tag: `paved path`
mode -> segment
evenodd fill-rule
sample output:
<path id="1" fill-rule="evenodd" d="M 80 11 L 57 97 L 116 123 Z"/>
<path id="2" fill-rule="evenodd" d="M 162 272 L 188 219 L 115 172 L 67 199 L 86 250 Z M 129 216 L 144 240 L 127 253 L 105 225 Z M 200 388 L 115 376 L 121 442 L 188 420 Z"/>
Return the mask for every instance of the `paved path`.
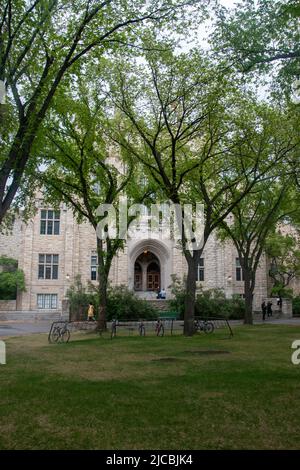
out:
<path id="1" fill-rule="evenodd" d="M 15 321 L 2 321 L 0 324 L 0 338 L 12 336 L 20 336 L 37 333 L 48 333 L 52 322 L 50 321 L 23 322 Z M 272 319 L 268 318 L 264 323 L 262 320 L 254 320 L 254 324 L 279 324 L 300 326 L 300 316 L 299 318 L 284 319 L 284 318 L 276 319 Z M 239 320 L 234 320 L 229 322 L 232 326 L 244 324 Z"/>
<path id="2" fill-rule="evenodd" d="M 2 321 L 0 324 L 0 338 L 11 336 L 19 336 L 36 333 L 48 333 L 52 322 L 47 321 L 29 322 L 20 322 L 6 321 Z"/>
<path id="3" fill-rule="evenodd" d="M 266 320 L 265 321 L 259 320 L 254 320 L 254 323 L 257 324 L 263 324 L 261 323 L 268 324 L 280 324 L 291 325 L 300 326 L 300 317 L 298 318 L 286 318 L 288 319 L 280 318 L 274 319 L 270 318 L 266 318 Z"/>

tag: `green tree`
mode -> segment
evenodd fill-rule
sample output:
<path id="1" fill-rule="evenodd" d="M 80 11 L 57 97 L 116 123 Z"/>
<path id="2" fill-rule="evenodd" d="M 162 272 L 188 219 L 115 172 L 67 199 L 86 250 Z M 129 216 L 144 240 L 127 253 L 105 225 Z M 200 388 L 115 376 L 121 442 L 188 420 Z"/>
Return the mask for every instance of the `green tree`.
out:
<path id="1" fill-rule="evenodd" d="M 218 51 L 225 55 L 228 61 L 243 71 L 248 71 L 256 67 L 265 70 L 267 65 L 280 62 L 286 74 L 294 76 L 300 73 L 299 65 L 300 53 L 299 43 L 300 35 L 299 25 L 300 9 L 298 0 L 260 0 L 256 1 L 248 0 L 242 0 L 235 9 L 229 9 L 222 7 L 218 8 L 217 28 L 215 34 L 214 43 Z"/>
<path id="2" fill-rule="evenodd" d="M 281 176 L 281 178 L 277 175 L 259 184 L 238 204 L 233 208 L 231 216 L 222 222 L 220 233 L 222 239 L 229 237 L 233 242 L 236 247 L 243 275 L 244 282 L 245 304 L 245 324 L 253 324 L 252 310 L 253 306 L 253 297 L 256 281 L 256 272 L 266 247 L 266 241 L 268 236 L 273 233 L 279 223 L 287 217 L 297 212 L 297 208 L 295 204 L 295 193 L 292 185 L 293 179 L 290 175 Z"/>
<path id="3" fill-rule="evenodd" d="M 12 300 L 16 299 L 17 292 L 25 291 L 25 279 L 24 274 L 22 270 L 18 269 L 18 264 L 17 260 L 4 256 L 0 256 L 0 300 Z"/>
<path id="4" fill-rule="evenodd" d="M 300 276 L 300 246 L 299 233 L 292 227 L 292 232 L 284 234 L 280 229 L 269 236 L 266 241 L 265 248 L 266 254 L 270 260 L 270 269 L 269 274 L 273 281 L 273 287 L 272 292 L 281 298 L 291 295 L 292 291 L 289 287 L 290 284 L 293 279 Z"/>
<path id="5" fill-rule="evenodd" d="M 269 117 L 261 112 L 261 124 L 269 138 L 264 140 L 262 134 L 259 130 L 257 113 L 260 108 L 250 99 L 242 97 L 237 86 L 232 85 L 231 77 L 217 67 L 198 51 L 174 56 L 167 54 L 158 57 L 153 54 L 148 55 L 148 61 L 139 67 L 131 67 L 119 64 L 114 70 L 111 88 L 111 93 L 114 104 L 119 108 L 126 118 L 127 132 L 119 135 L 117 127 L 112 127 L 112 138 L 136 158 L 144 166 L 146 174 L 156 183 L 158 198 L 162 196 L 176 204 L 192 203 L 199 202 L 204 204 L 205 216 L 203 243 L 191 250 L 187 240 L 187 225 L 183 217 L 183 236 L 181 241 L 188 268 L 186 287 L 184 331 L 187 336 L 193 334 L 193 322 L 195 299 L 197 267 L 204 247 L 210 235 L 260 179 L 265 178 L 267 173 L 284 154 L 281 148 L 274 145 L 270 153 L 270 143 L 279 128 L 273 129 L 269 122 Z M 254 141 L 258 146 L 253 150 Z"/>
<path id="6" fill-rule="evenodd" d="M 108 53 L 113 53 L 125 44 L 135 47 L 142 47 L 142 35 L 152 27 L 156 31 L 169 23 L 176 26 L 176 21 L 186 15 L 185 8 L 196 6 L 201 3 L 197 0 L 190 0 L 179 2 L 172 0 L 152 0 L 148 3 L 141 0 L 130 1 L 120 0 L 103 0 L 102 2 L 94 0 L 58 0 L 1 0 L 0 17 L 0 109 L 1 124 L 0 157 L 0 224 L 10 207 L 22 183 L 23 189 L 31 190 L 32 184 L 25 184 L 35 166 L 35 162 L 32 157 L 34 148 L 38 145 L 41 132 L 41 125 L 50 107 L 57 89 L 68 81 L 76 69 L 85 67 L 87 60 L 98 60 L 92 55 L 95 48 L 102 57 Z"/>
<path id="7" fill-rule="evenodd" d="M 90 74 L 79 77 L 69 93 L 65 92 L 57 95 L 56 105 L 45 125 L 45 147 L 43 158 L 46 163 L 46 168 L 38 177 L 45 188 L 45 199 L 54 204 L 58 204 L 62 201 L 70 207 L 79 222 L 89 222 L 95 231 L 95 244 L 97 248 L 98 270 L 98 324 L 100 329 L 105 328 L 106 320 L 108 278 L 113 259 L 117 252 L 123 248 L 124 240 L 120 238 L 112 238 L 110 231 L 102 232 L 102 239 L 98 231 L 99 225 L 104 219 L 109 205 L 113 206 L 118 216 L 120 198 L 126 191 L 133 201 L 142 202 L 148 193 L 147 187 L 142 194 L 135 180 L 137 173 L 134 169 L 132 162 L 122 154 L 118 154 L 112 142 L 108 140 L 104 133 L 104 122 L 105 100 L 100 92 L 100 81 L 95 78 L 94 82 Z M 101 204 L 105 205 L 105 210 L 101 213 L 97 210 Z"/>

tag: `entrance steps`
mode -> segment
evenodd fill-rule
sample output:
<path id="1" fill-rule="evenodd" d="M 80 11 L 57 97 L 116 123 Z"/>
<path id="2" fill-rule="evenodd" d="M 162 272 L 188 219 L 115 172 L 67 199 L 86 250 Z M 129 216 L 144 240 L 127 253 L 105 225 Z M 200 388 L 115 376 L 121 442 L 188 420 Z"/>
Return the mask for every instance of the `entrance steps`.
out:
<path id="1" fill-rule="evenodd" d="M 134 293 L 136 297 L 140 298 L 138 299 L 149 300 L 156 300 L 157 296 L 157 292 L 151 291 L 135 291 Z"/>
<path id="2" fill-rule="evenodd" d="M 165 311 L 169 311 L 170 309 L 168 301 L 164 299 L 154 299 L 152 300 L 148 300 L 147 302 L 153 307 L 159 311 L 163 312 Z"/>

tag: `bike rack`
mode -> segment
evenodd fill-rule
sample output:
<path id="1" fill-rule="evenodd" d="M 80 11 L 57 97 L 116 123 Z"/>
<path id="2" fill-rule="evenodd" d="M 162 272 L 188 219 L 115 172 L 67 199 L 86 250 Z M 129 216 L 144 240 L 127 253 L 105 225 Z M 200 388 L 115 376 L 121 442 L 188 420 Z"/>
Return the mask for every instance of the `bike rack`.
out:
<path id="1" fill-rule="evenodd" d="M 51 335 L 53 331 L 56 326 L 56 325 L 60 325 L 62 326 L 70 323 L 69 321 L 59 320 L 61 321 L 56 321 L 52 323 L 49 331 L 48 338 L 48 342 L 51 343 L 51 339 L 50 341 Z"/>
<path id="2" fill-rule="evenodd" d="M 221 328 L 225 326 L 229 331 L 229 336 L 232 337 L 233 337 L 233 332 L 229 322 L 227 318 L 225 317 L 203 317 L 195 316 L 194 318 L 195 320 L 204 321 L 202 322 L 207 321 L 213 323 L 215 329 L 217 329 Z"/>
<path id="3" fill-rule="evenodd" d="M 90 327 L 97 327 L 97 322 L 81 321 L 75 321 L 59 320 L 61 321 L 56 321 L 51 324 L 50 330 L 48 336 L 48 342 L 51 343 L 51 335 L 55 327 L 59 324 L 61 328 L 64 325 L 68 325 L 68 329 L 70 333 L 70 335 L 72 331 L 83 330 L 85 331 L 90 329 Z M 102 333 L 102 330 L 97 330 L 101 337 Z"/>

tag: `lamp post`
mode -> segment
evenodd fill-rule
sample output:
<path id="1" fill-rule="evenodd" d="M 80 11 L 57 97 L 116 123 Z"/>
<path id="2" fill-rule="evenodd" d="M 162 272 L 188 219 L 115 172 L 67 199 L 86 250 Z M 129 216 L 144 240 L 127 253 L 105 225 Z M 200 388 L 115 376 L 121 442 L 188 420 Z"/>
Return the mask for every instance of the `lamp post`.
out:
<path id="1" fill-rule="evenodd" d="M 233 294 L 232 278 L 232 277 L 230 274 L 227 278 L 227 284 L 229 288 L 229 293 L 228 291 L 229 297 L 230 298 L 232 298 Z"/>

